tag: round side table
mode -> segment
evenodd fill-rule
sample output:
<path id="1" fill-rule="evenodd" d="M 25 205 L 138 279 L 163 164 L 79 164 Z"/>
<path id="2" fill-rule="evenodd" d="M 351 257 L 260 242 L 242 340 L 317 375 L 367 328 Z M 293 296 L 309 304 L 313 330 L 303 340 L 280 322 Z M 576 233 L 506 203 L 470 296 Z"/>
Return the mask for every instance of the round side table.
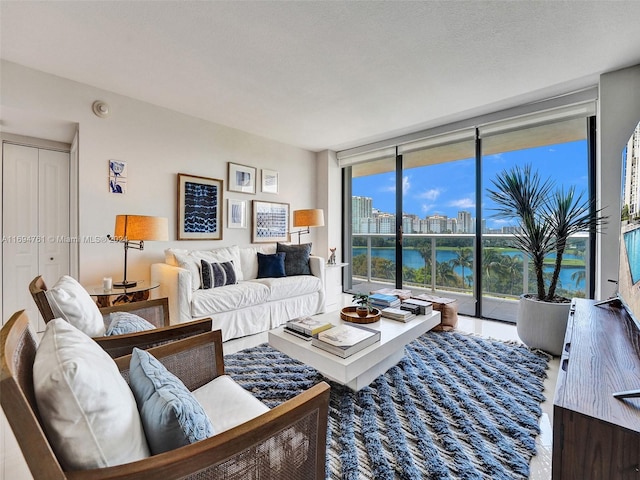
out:
<path id="1" fill-rule="evenodd" d="M 137 281 L 136 287 L 120 288 L 113 288 L 110 290 L 105 290 L 102 285 L 94 285 L 85 287 L 91 297 L 96 297 L 96 305 L 101 308 L 124 303 L 129 303 L 148 300 L 150 290 L 160 287 L 158 282 L 153 283 L 145 280 Z"/>

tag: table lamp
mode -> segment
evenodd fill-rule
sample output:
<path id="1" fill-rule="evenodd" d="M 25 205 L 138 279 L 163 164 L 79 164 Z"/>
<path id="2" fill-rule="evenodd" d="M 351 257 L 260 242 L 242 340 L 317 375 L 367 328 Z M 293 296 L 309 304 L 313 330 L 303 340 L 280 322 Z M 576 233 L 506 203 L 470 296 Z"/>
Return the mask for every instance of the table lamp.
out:
<path id="1" fill-rule="evenodd" d="M 302 210 L 295 210 L 293 213 L 293 227 L 306 227 L 305 229 L 290 233 L 298 233 L 298 242 L 300 245 L 300 240 L 301 234 L 310 234 L 310 227 L 315 227 L 324 226 L 324 214 L 322 209 L 306 209 Z"/>
<path id="2" fill-rule="evenodd" d="M 168 241 L 168 221 L 166 217 L 159 217 L 136 215 L 117 215 L 115 225 L 114 236 L 106 235 L 111 241 L 124 243 L 124 272 L 123 281 L 113 283 L 114 288 L 127 288 L 136 287 L 137 281 L 127 281 L 127 253 L 129 248 L 144 250 L 144 240 Z"/>

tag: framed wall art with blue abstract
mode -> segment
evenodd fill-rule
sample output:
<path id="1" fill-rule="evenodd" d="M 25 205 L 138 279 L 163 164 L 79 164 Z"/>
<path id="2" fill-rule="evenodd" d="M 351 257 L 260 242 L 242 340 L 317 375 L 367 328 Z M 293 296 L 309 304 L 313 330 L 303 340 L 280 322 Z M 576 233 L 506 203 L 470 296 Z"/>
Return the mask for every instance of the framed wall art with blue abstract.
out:
<path id="1" fill-rule="evenodd" d="M 289 241 L 289 203 L 268 202 L 253 200 L 252 233 L 252 243 L 267 242 L 284 242 Z"/>
<path id="2" fill-rule="evenodd" d="M 178 173 L 178 240 L 221 240 L 223 228 L 222 220 L 223 196 L 223 180 Z"/>

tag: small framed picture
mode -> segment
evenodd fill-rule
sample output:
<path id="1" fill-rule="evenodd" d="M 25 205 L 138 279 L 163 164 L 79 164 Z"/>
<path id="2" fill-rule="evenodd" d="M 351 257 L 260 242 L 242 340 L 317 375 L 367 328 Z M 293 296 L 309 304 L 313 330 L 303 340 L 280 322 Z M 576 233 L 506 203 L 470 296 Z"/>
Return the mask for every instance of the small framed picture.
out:
<path id="1" fill-rule="evenodd" d="M 242 200 L 232 199 L 228 199 L 228 209 L 227 213 L 228 217 L 228 228 L 243 229 L 247 229 L 247 222 L 246 201 Z"/>
<path id="2" fill-rule="evenodd" d="M 256 193 L 256 184 L 257 168 L 236 164 L 229 162 L 228 165 L 228 184 L 229 182 L 228 190 L 230 191 L 254 194 Z"/>
<path id="3" fill-rule="evenodd" d="M 279 180 L 279 175 L 277 171 L 262 169 L 262 192 L 267 193 L 278 194 Z"/>
<path id="4" fill-rule="evenodd" d="M 219 179 L 188 175 L 178 173 L 178 240 L 222 240 L 223 181 Z"/>
<path id="5" fill-rule="evenodd" d="M 289 203 L 284 203 L 268 202 L 253 200 L 252 227 L 252 243 L 266 242 L 289 241 Z"/>
<path id="6" fill-rule="evenodd" d="M 109 160 L 109 192 L 117 194 L 122 194 L 126 193 L 127 187 L 127 162 L 118 160 Z"/>

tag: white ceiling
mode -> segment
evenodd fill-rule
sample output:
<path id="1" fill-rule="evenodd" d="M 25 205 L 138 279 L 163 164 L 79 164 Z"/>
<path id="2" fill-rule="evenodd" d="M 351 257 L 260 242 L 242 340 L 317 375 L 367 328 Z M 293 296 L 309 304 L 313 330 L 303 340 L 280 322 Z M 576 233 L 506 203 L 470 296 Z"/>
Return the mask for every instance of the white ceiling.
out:
<path id="1" fill-rule="evenodd" d="M 343 149 L 539 99 L 596 84 L 600 74 L 640 63 L 640 1 L 351 1 L 243 2 L 221 1 L 70 1 L 0 1 L 0 56 L 9 61 L 310 150 Z"/>

